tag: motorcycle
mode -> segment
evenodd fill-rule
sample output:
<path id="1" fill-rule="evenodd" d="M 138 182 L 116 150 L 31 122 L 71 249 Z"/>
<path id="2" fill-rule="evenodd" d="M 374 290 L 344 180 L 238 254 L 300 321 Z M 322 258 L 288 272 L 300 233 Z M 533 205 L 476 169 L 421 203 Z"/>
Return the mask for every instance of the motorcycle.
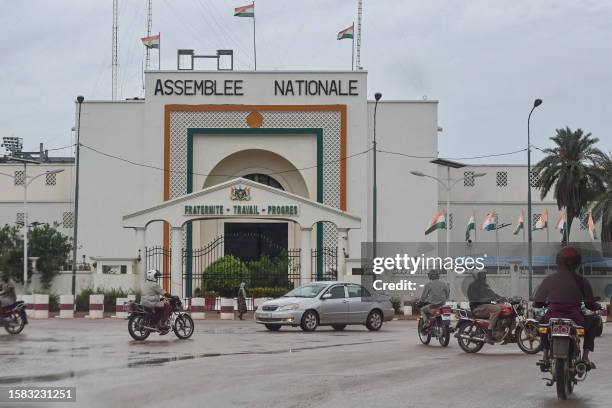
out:
<path id="1" fill-rule="evenodd" d="M 192 318 L 184 311 L 181 300 L 178 296 L 170 296 L 163 298 L 171 305 L 171 313 L 169 319 L 165 323 L 165 328 L 161 328 L 157 326 L 158 316 L 154 309 L 146 307 L 132 301 L 126 303 L 126 309 L 128 312 L 128 330 L 130 335 L 134 340 L 143 341 L 153 332 L 159 333 L 159 335 L 165 335 L 172 329 L 178 338 L 183 340 L 191 337 L 194 330 L 194 324 Z"/>
<path id="2" fill-rule="evenodd" d="M 10 334 L 19 334 L 24 328 L 28 321 L 26 313 L 26 303 L 22 301 L 18 301 L 12 305 L 10 309 L 4 311 L 2 318 L 2 323 L 6 331 Z"/>
<path id="3" fill-rule="evenodd" d="M 558 398 L 563 400 L 567 399 L 569 395 L 573 393 L 573 387 L 580 381 L 585 381 L 589 367 L 587 363 L 581 360 L 581 355 L 580 338 L 584 336 L 584 328 L 575 324 L 574 320 L 562 318 L 550 318 L 548 324 L 540 325 L 539 330 L 540 334 L 548 336 L 550 346 L 549 357 L 548 361 L 538 363 L 542 371 L 551 373 L 552 378 L 542 378 L 547 380 L 546 386 L 553 386 L 556 382 L 556 389 Z"/>
<path id="4" fill-rule="evenodd" d="M 493 341 L 503 345 L 516 342 L 519 348 L 526 354 L 537 354 L 542 348 L 541 338 L 538 331 L 539 325 L 535 319 L 527 317 L 528 303 L 520 297 L 510 298 L 503 306 L 493 332 Z M 489 320 L 475 317 L 469 309 L 459 309 L 457 315 L 458 320 L 455 331 L 455 336 L 461 349 L 467 353 L 475 353 L 481 350 L 487 341 L 486 332 L 489 327 Z"/>
<path id="5" fill-rule="evenodd" d="M 418 326 L 418 335 L 421 342 L 427 346 L 430 342 L 432 337 L 437 339 L 442 347 L 447 347 L 450 341 L 450 334 L 453 330 L 450 323 L 452 312 L 452 307 L 444 305 L 431 311 L 427 324 L 422 317 L 419 317 Z M 421 308 L 428 303 L 417 303 L 417 308 Z"/>

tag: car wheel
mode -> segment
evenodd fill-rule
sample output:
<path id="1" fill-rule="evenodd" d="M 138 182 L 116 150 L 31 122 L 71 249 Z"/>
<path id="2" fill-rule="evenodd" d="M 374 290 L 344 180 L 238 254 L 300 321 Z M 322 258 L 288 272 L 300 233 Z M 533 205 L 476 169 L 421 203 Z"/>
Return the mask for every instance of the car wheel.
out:
<path id="1" fill-rule="evenodd" d="M 366 326 L 368 330 L 373 331 L 377 331 L 382 327 L 383 321 L 383 317 L 381 312 L 377 310 L 373 310 L 375 311 L 371 311 L 367 318 L 366 322 Z"/>
<path id="2" fill-rule="evenodd" d="M 273 331 L 279 331 L 281 327 L 281 325 L 279 324 L 265 324 L 265 326 L 268 330 Z"/>
<path id="3" fill-rule="evenodd" d="M 303 315 L 301 321 L 301 330 L 309 332 L 316 330 L 319 324 L 319 318 L 316 312 L 312 310 L 307 310 Z"/>
<path id="4" fill-rule="evenodd" d="M 332 328 L 337 331 L 343 331 L 345 329 L 346 325 L 347 324 L 334 324 L 336 325 L 332 325 Z"/>

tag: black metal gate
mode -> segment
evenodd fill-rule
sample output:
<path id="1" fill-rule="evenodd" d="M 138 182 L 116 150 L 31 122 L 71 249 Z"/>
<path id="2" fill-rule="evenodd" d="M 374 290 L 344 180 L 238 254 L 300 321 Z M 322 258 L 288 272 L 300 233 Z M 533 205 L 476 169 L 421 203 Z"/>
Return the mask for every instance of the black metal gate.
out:
<path id="1" fill-rule="evenodd" d="M 316 281 L 330 281 L 337 280 L 338 276 L 337 252 L 337 247 L 324 247 L 320 249 L 311 249 L 311 280 Z"/>
<path id="2" fill-rule="evenodd" d="M 204 247 L 190 251 L 183 250 L 183 272 L 184 292 L 186 297 L 201 297 L 213 292 L 217 295 L 223 296 L 234 297 L 241 282 L 245 282 L 251 290 L 258 288 L 273 289 L 277 288 L 290 289 L 300 285 L 300 257 L 301 249 L 275 248 L 274 255 L 263 255 L 256 259 L 242 260 L 237 256 L 226 253 L 225 243 L 230 241 L 235 243 L 237 239 L 249 239 L 249 235 L 241 234 L 237 236 L 227 234 L 217 237 Z M 271 241 L 265 245 L 275 245 Z"/>
<path id="3" fill-rule="evenodd" d="M 169 289 L 171 261 L 171 251 L 161 246 L 145 247 L 145 271 L 152 269 L 158 270 L 162 275 L 161 279 L 164 283 L 164 288 Z"/>

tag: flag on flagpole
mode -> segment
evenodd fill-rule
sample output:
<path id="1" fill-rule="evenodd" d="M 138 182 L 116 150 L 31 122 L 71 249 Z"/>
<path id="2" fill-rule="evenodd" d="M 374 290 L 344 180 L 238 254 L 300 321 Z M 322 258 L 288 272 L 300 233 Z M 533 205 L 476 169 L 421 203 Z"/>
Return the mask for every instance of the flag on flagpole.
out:
<path id="1" fill-rule="evenodd" d="M 434 213 L 429 226 L 425 232 L 425 235 L 427 235 L 434 231 L 438 229 L 445 229 L 446 227 L 446 218 L 444 212 L 441 210 L 439 210 Z"/>
<path id="2" fill-rule="evenodd" d="M 541 230 L 547 228 L 548 214 L 548 213 L 547 209 L 545 209 L 538 219 L 533 228 L 534 232 L 536 230 Z"/>
<path id="3" fill-rule="evenodd" d="M 517 219 L 515 225 L 513 229 L 513 235 L 517 235 L 520 231 L 524 229 L 524 213 L 522 209 L 521 213 Z"/>
<path id="4" fill-rule="evenodd" d="M 154 49 L 158 49 L 160 46 L 160 34 L 155 35 L 141 38 L 142 43 L 148 48 Z"/>
<path id="5" fill-rule="evenodd" d="M 254 9 L 255 7 L 254 3 L 248 5 L 237 7 L 234 10 L 234 16 L 241 17 L 255 17 L 254 13 L 255 13 Z"/>
<path id="6" fill-rule="evenodd" d="M 555 225 L 555 229 L 558 229 L 563 236 L 567 227 L 567 216 L 565 211 L 562 211 L 558 220 Z"/>
<path id="7" fill-rule="evenodd" d="M 352 25 L 338 32 L 337 36 L 337 40 L 348 39 L 353 39 L 354 37 L 354 22 Z"/>
<path id="8" fill-rule="evenodd" d="M 589 212 L 588 221 L 588 225 L 589 233 L 591 237 L 592 240 L 597 240 L 598 238 L 596 234 L 596 228 L 593 220 L 592 213 L 593 212 Z"/>
<path id="9" fill-rule="evenodd" d="M 491 231 L 496 229 L 496 217 L 494 212 L 488 212 L 485 217 L 484 221 L 481 225 L 481 230 Z"/>
<path id="10" fill-rule="evenodd" d="M 466 230 L 465 237 L 466 242 L 470 240 L 471 231 L 473 230 L 474 231 L 476 230 L 475 223 L 475 214 L 472 214 L 469 219 Z"/>

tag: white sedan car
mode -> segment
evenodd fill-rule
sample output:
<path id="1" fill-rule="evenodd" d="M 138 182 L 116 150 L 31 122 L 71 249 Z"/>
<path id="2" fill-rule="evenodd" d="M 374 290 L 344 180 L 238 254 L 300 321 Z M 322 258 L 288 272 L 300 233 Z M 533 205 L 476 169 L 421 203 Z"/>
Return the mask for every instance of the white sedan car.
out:
<path id="1" fill-rule="evenodd" d="M 373 332 L 380 329 L 384 321 L 392 320 L 394 311 L 388 295 L 380 294 L 372 294 L 361 285 L 347 282 L 327 281 L 309 283 L 292 290 L 282 297 L 265 302 L 255 311 L 255 319 L 257 323 L 264 324 L 268 330 L 277 331 L 284 325 L 295 327 L 299 326 L 305 331 L 313 331 L 320 325 L 330 325 L 336 330 L 342 330 L 348 325 L 364 325 Z"/>

